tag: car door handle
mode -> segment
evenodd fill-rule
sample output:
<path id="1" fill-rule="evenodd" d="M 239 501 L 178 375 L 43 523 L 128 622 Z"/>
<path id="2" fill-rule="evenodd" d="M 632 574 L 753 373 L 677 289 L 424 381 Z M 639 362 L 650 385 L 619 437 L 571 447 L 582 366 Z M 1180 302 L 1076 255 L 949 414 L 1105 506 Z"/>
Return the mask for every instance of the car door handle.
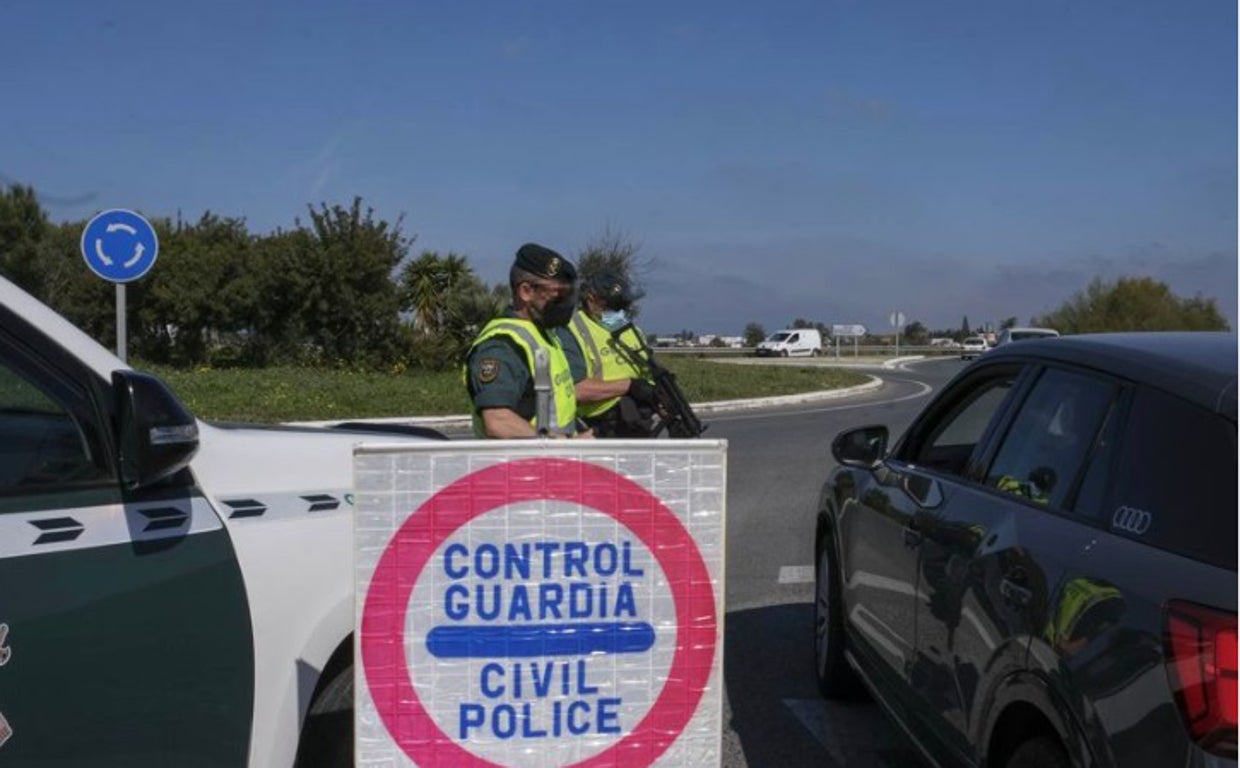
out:
<path id="1" fill-rule="evenodd" d="M 1000 592 L 1006 601 L 1017 607 L 1022 607 L 1028 605 L 1032 597 L 1032 591 L 1010 579 L 1005 577 L 1000 580 Z"/>

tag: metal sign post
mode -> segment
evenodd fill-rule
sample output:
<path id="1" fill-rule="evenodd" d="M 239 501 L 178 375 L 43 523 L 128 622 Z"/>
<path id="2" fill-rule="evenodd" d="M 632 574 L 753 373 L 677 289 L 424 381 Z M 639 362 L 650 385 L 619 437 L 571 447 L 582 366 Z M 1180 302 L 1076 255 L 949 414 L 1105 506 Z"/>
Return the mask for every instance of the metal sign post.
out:
<path id="1" fill-rule="evenodd" d="M 896 335 L 895 356 L 899 358 L 900 331 L 904 324 L 906 318 L 902 312 L 896 311 L 889 316 L 889 320 L 896 330 Z"/>
<path id="2" fill-rule="evenodd" d="M 117 355 L 123 362 L 127 362 L 126 298 L 126 287 L 124 283 L 117 283 L 115 287 L 116 303 L 116 345 Z"/>
<path id="3" fill-rule="evenodd" d="M 159 249 L 158 237 L 149 221 L 135 212 L 124 209 L 111 209 L 99 213 L 88 222 L 82 233 L 80 249 L 87 266 L 100 277 L 116 284 L 116 311 L 117 355 L 123 363 L 127 361 L 126 295 L 125 284 L 143 277 L 154 265 Z"/>

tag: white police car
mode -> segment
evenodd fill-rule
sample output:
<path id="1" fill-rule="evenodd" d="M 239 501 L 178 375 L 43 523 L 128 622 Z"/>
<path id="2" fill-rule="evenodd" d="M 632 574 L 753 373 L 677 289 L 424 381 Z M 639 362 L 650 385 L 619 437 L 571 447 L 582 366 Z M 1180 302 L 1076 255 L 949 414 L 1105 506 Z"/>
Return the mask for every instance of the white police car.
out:
<path id="1" fill-rule="evenodd" d="M 309 761 L 351 763 L 353 582 L 352 563 L 352 446 L 364 436 L 336 430 L 220 427 L 198 422 L 160 381 L 130 369 L 95 341 L 9 282 L 0 278 L 0 765 L 127 766 L 288 766 Z"/>

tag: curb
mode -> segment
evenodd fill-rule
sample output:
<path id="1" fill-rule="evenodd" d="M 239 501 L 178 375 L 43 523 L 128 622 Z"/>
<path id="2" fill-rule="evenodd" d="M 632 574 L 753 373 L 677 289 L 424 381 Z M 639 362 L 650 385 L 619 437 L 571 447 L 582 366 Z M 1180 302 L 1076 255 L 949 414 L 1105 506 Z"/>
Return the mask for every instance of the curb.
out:
<path id="1" fill-rule="evenodd" d="M 880 377 L 870 376 L 870 381 L 864 384 L 846 388 L 771 397 L 709 402 L 692 405 L 695 411 L 701 413 L 718 413 L 767 407 L 818 402 L 845 397 L 870 391 L 880 388 L 883 383 Z"/>

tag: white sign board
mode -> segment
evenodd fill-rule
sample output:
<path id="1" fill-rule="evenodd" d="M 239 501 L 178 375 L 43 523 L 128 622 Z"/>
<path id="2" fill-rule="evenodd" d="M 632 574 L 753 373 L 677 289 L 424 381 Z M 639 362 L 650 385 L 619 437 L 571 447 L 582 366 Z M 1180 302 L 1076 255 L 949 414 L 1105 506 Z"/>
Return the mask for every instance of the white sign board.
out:
<path id="1" fill-rule="evenodd" d="M 717 766 L 721 763 L 724 547 L 727 443 L 707 440 L 613 441 L 545 441 L 458 441 L 410 445 L 361 445 L 355 450 L 356 680 L 356 765 L 360 766 Z"/>
<path id="2" fill-rule="evenodd" d="M 832 325 L 832 337 L 860 337 L 865 335 L 867 331 L 864 325 L 851 324 L 853 325 Z"/>

